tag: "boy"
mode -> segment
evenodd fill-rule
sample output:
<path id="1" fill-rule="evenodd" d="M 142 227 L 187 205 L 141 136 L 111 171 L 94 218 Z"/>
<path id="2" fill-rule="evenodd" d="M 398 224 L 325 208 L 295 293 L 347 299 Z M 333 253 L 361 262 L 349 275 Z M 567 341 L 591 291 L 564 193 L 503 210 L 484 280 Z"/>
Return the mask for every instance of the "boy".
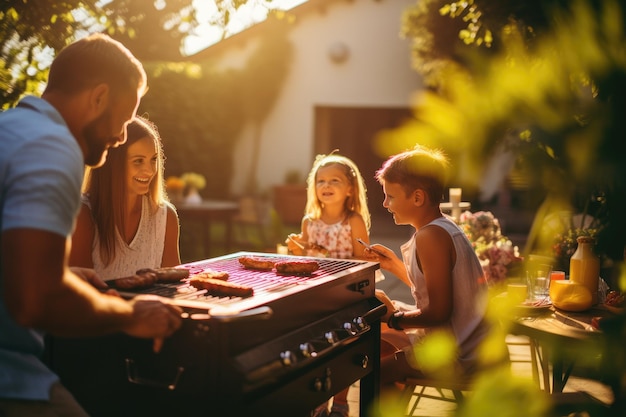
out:
<path id="1" fill-rule="evenodd" d="M 388 326 L 383 326 L 381 346 L 381 384 L 385 386 L 412 376 L 423 375 L 423 368 L 415 359 L 412 348 L 421 336 L 426 336 L 434 331 L 442 330 L 454 338 L 457 347 L 456 356 L 451 358 L 456 373 L 469 374 L 475 370 L 478 362 L 477 348 L 490 331 L 489 323 L 484 318 L 487 290 L 478 258 L 462 230 L 451 220 L 442 214 L 439 205 L 442 197 L 450 163 L 442 152 L 418 146 L 413 149 L 390 157 L 376 173 L 376 178 L 382 186 L 385 197 L 383 205 L 393 215 L 396 225 L 409 224 L 416 229 L 411 239 L 401 247 L 402 260 L 398 258 L 392 250 L 381 245 L 372 245 L 386 256 L 379 256 L 368 250 L 369 257 L 378 261 L 383 269 L 390 271 L 410 287 L 415 303 L 415 307 L 390 300 L 383 291 L 377 289 L 377 296 L 389 309 L 383 320 L 387 320 Z"/>

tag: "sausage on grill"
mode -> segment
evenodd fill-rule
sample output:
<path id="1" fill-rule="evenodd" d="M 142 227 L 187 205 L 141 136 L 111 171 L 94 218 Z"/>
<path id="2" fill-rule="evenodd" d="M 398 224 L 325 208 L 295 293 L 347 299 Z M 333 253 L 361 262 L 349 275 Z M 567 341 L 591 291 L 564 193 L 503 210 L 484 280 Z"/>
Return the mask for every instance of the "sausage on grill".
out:
<path id="1" fill-rule="evenodd" d="M 157 268 L 153 269 L 149 268 L 144 268 L 137 271 L 136 270 L 136 274 L 142 274 L 146 272 L 151 272 L 156 274 L 157 281 L 162 282 L 176 282 L 189 277 L 189 270 L 185 268 L 167 267 Z"/>
<path id="2" fill-rule="evenodd" d="M 254 291 L 252 287 L 250 287 L 234 283 L 210 278 L 197 278 L 194 276 L 188 282 L 195 288 L 207 290 L 208 294 L 220 296 L 249 297 L 253 295 Z"/>
<path id="3" fill-rule="evenodd" d="M 227 281 L 229 278 L 229 273 L 225 271 L 219 271 L 210 269 L 206 269 L 201 272 L 194 275 L 193 278 L 200 279 L 216 279 L 222 281 Z"/>
<path id="4" fill-rule="evenodd" d="M 274 268 L 275 262 L 271 260 L 266 259 L 262 257 L 254 256 L 243 256 L 238 259 L 240 264 L 241 264 L 246 268 L 251 269 L 271 271 Z"/>
<path id="5" fill-rule="evenodd" d="M 292 261 L 280 261 L 276 262 L 275 267 L 277 272 L 283 274 L 288 274 L 309 275 L 319 269 L 319 263 L 315 261 L 309 260 L 296 260 Z"/>
<path id="6" fill-rule="evenodd" d="M 134 290 L 146 288 L 151 286 L 157 282 L 157 278 L 155 272 L 144 271 L 131 276 L 115 279 L 108 282 L 116 288 L 122 290 Z"/>

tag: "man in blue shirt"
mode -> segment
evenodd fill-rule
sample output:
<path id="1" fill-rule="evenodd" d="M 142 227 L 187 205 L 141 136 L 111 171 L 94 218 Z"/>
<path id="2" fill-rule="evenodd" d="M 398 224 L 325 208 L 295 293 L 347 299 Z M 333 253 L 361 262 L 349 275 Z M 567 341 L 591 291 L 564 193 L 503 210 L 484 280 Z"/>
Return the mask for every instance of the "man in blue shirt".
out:
<path id="1" fill-rule="evenodd" d="M 155 298 L 137 297 L 130 301 L 100 292 L 86 281 L 98 281 L 89 270 L 69 269 L 70 238 L 79 208 L 84 165 L 99 166 L 104 162 L 108 149 L 125 142 L 127 125 L 135 115 L 140 101 L 147 88 L 146 74 L 140 62 L 121 44 L 104 35 L 96 34 L 73 43 L 61 51 L 52 63 L 47 86 L 41 98 L 27 96 L 14 108 L 0 115 L 0 416 L 56 415 L 81 416 L 87 415 L 41 360 L 44 332 L 59 336 L 96 336 L 122 331 L 132 336 L 155 339 L 155 350 L 159 349 L 162 339 L 171 335 L 181 324 L 181 310 Z"/>

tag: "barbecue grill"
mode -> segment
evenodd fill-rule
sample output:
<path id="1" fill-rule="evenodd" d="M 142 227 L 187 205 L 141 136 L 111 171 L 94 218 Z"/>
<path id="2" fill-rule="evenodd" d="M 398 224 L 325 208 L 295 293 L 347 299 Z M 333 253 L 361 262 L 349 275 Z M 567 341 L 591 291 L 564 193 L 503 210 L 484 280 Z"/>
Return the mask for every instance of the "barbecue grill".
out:
<path id="1" fill-rule="evenodd" d="M 191 286 L 186 282 L 160 284 L 132 293 L 122 293 L 126 297 L 149 293 L 168 298 L 184 309 L 183 327 L 167 340 L 159 354 L 152 353 L 152 341 L 132 338 L 122 334 L 90 339 L 48 338 L 46 361 L 92 416 L 266 416 L 305 417 L 314 408 L 341 390 L 360 380 L 360 416 L 369 415 L 376 403 L 378 392 L 380 320 L 386 309 L 374 296 L 375 274 L 379 264 L 365 261 L 324 258 L 310 258 L 249 252 L 238 252 L 230 255 L 184 264 L 192 276 L 207 269 L 227 271 L 231 282 L 252 287 L 255 295 L 245 298 L 212 296 Z M 282 275 L 272 271 L 245 270 L 238 260 L 242 256 L 255 256 L 275 260 L 316 260 L 321 267 L 310 276 Z"/>

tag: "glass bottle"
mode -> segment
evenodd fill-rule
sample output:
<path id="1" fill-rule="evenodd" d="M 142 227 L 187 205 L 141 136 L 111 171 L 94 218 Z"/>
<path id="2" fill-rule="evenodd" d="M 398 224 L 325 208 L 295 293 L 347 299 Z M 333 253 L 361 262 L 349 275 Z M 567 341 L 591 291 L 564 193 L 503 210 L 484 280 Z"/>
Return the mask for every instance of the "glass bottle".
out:
<path id="1" fill-rule="evenodd" d="M 587 236 L 581 236 L 577 238 L 578 247 L 570 260 L 570 280 L 582 284 L 590 290 L 592 297 L 592 304 L 598 304 L 598 291 L 600 268 L 600 258 L 592 251 L 595 244 L 595 239 Z"/>

